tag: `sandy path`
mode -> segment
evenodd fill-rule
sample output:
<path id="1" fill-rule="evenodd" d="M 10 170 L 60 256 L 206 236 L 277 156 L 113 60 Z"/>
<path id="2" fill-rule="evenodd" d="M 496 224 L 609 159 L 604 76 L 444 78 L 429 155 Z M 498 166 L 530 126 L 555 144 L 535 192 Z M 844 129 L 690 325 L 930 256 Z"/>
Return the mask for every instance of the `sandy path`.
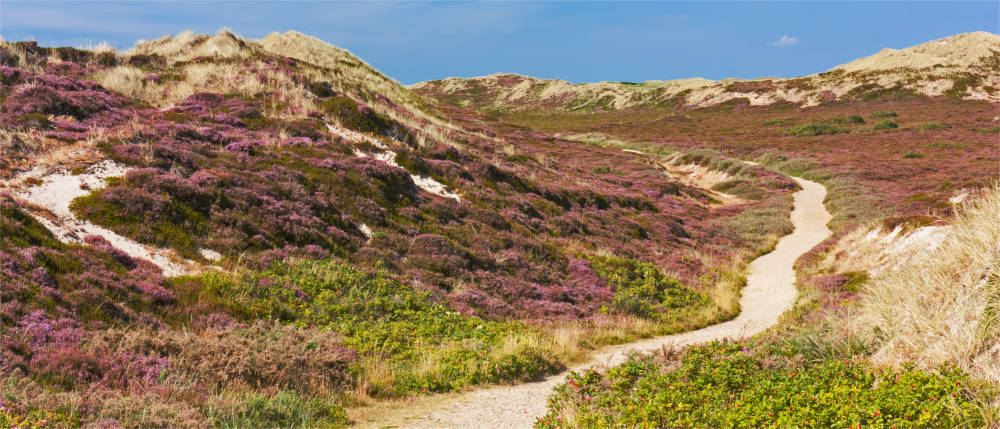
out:
<path id="1" fill-rule="evenodd" d="M 791 308 L 796 296 L 794 262 L 799 256 L 817 245 L 831 234 L 826 225 L 832 217 L 822 204 L 827 190 L 816 182 L 794 178 L 804 188 L 794 194 L 794 208 L 791 214 L 794 232 L 780 239 L 773 251 L 756 259 L 750 264 L 747 286 L 742 292 L 741 313 L 733 320 L 686 333 L 649 339 L 608 348 L 597 354 L 588 362 L 575 366 L 572 370 L 581 370 L 596 366 L 612 366 L 622 363 L 630 351 L 656 351 L 663 346 L 681 346 L 723 339 L 741 339 L 761 332 L 775 324 L 782 313 Z M 449 428 L 495 427 L 512 428 L 530 428 L 545 412 L 547 398 L 555 386 L 565 379 L 567 371 L 539 381 L 515 386 L 500 386 L 446 397 L 443 401 L 415 401 L 414 407 L 401 408 L 382 416 L 381 420 L 362 423 L 362 427 Z"/>

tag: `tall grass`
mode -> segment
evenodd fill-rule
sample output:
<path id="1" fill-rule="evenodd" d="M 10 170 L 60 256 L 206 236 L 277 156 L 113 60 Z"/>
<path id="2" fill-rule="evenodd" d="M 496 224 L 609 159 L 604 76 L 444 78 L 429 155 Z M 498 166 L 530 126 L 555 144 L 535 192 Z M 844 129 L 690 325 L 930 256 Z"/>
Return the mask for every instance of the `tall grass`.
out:
<path id="1" fill-rule="evenodd" d="M 1000 382 L 1000 186 L 994 184 L 981 199 L 971 202 L 961 209 L 949 232 L 940 246 L 913 263 L 887 271 L 875 277 L 865 288 L 856 314 L 848 320 L 849 327 L 862 338 L 876 346 L 871 359 L 877 363 L 896 365 L 910 360 L 928 369 L 949 362 L 957 365 L 974 377 L 996 383 Z"/>

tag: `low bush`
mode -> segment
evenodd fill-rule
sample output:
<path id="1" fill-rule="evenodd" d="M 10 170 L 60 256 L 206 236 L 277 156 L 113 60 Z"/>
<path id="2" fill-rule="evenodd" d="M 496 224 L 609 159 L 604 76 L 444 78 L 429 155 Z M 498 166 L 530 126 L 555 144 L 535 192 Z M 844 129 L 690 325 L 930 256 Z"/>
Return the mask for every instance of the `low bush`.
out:
<path id="1" fill-rule="evenodd" d="M 390 278 L 383 272 L 369 274 L 339 262 L 301 260 L 277 264 L 267 271 L 247 271 L 236 274 L 208 273 L 201 278 L 205 293 L 191 298 L 229 311 L 243 318 L 277 320 L 296 325 L 326 327 L 345 336 L 344 344 L 357 351 L 361 357 L 353 369 L 366 392 L 372 396 L 393 397 L 423 392 L 442 392 L 480 383 L 527 380 L 561 369 L 558 357 L 545 351 L 544 344 L 535 333 L 522 324 L 513 322 L 495 322 L 462 315 L 441 304 L 432 302 L 428 296 Z"/>
<path id="2" fill-rule="evenodd" d="M 850 133 L 849 129 L 837 127 L 829 124 L 822 123 L 820 124 L 810 124 L 793 127 L 786 129 L 785 133 L 788 135 L 803 137 L 804 136 L 832 135 L 842 133 Z"/>
<path id="3" fill-rule="evenodd" d="M 542 428 L 587 427 L 760 427 L 774 425 L 782 427 L 908 426 L 929 427 L 951 427 L 968 424 L 976 417 L 975 406 L 965 389 L 968 379 L 959 370 L 943 369 L 937 374 L 907 368 L 897 371 L 870 368 L 860 363 L 839 360 L 804 366 L 774 364 L 760 358 L 758 350 L 749 350 L 745 345 L 713 343 L 690 348 L 680 356 L 632 356 L 627 362 L 604 373 L 592 370 L 584 373 L 572 373 L 549 400 L 549 412 L 536 423 Z"/>
<path id="4" fill-rule="evenodd" d="M 710 305 L 711 301 L 705 295 L 686 288 L 681 282 L 664 274 L 653 264 L 608 256 L 593 256 L 588 258 L 596 274 L 608 282 L 615 294 L 610 304 L 610 311 L 652 319 L 671 319 L 677 317 L 677 312 L 685 313 L 695 311 Z"/>
<path id="5" fill-rule="evenodd" d="M 922 129 L 927 130 L 932 130 L 948 128 L 945 124 L 940 123 L 936 122 L 929 122 L 931 123 L 926 123 L 921 126 Z"/>
<path id="6" fill-rule="evenodd" d="M 873 118 L 883 118 L 896 117 L 898 116 L 896 112 L 890 111 L 878 111 L 871 114 L 872 119 Z"/>
<path id="7" fill-rule="evenodd" d="M 893 129 L 898 128 L 898 124 L 893 120 L 887 119 L 880 122 L 873 127 L 873 130 L 880 130 Z"/>
<path id="8" fill-rule="evenodd" d="M 903 154 L 903 158 L 911 159 L 918 158 L 923 158 L 924 156 L 922 153 L 913 151 L 908 151 Z"/>

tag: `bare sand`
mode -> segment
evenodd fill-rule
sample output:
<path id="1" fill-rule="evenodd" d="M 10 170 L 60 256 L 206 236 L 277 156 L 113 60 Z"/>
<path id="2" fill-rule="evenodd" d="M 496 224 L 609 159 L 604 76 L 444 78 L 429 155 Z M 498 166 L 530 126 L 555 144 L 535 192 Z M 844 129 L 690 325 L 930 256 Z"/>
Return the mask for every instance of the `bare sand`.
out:
<path id="1" fill-rule="evenodd" d="M 816 182 L 794 178 L 804 188 L 794 194 L 794 208 L 791 214 L 791 220 L 795 227 L 792 233 L 780 239 L 773 251 L 758 258 L 750 264 L 747 285 L 742 291 L 741 313 L 732 320 L 687 333 L 653 338 L 632 343 L 609 347 L 594 355 L 591 360 L 570 369 L 579 371 L 588 369 L 613 366 L 622 363 L 632 351 L 652 351 L 667 347 L 683 346 L 725 339 L 738 340 L 757 334 L 776 324 L 780 315 L 791 308 L 796 297 L 794 262 L 803 254 L 826 239 L 831 233 L 826 225 L 832 217 L 823 205 L 826 189 Z M 372 419 L 360 423 L 360 427 L 441 428 L 529 428 L 545 413 L 547 398 L 557 384 L 564 382 L 567 371 L 536 382 L 510 386 L 498 386 L 464 393 L 398 402 L 389 409 L 354 417 Z"/>

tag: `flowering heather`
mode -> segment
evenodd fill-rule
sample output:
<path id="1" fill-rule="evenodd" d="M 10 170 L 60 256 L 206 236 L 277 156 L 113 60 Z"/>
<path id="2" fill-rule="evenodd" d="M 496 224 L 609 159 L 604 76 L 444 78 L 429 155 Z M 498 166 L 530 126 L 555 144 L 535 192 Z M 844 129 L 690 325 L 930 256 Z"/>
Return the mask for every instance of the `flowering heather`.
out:
<path id="1" fill-rule="evenodd" d="M 737 206 L 715 207 L 709 192 L 676 181 L 644 156 L 558 139 L 548 134 L 494 122 L 467 110 L 435 108 L 401 87 L 350 85 L 337 70 L 306 59 L 279 58 L 224 33 L 211 37 L 194 36 L 188 50 L 219 43 L 245 56 L 146 52 L 107 55 L 1 43 L 0 60 L 0 124 L 21 141 L 37 138 L 42 144 L 20 152 L 22 157 L 87 140 L 88 157 L 113 159 L 131 170 L 71 204 L 73 214 L 142 244 L 173 248 L 183 257 L 207 265 L 204 275 L 166 279 L 152 263 L 131 257 L 99 236 L 80 237 L 84 245 L 59 244 L 24 208 L 5 198 L 0 209 L 0 370 L 9 375 L 3 393 L 30 392 L 5 402 L 16 419 L 51 418 L 59 425 L 138 426 L 274 426 L 342 424 L 344 397 L 379 398 L 455 390 L 478 384 L 523 381 L 560 371 L 569 355 L 530 325 L 572 320 L 588 325 L 627 317 L 657 325 L 656 332 L 700 326 L 732 313 L 709 298 L 737 287 L 727 278 L 783 231 L 784 200 L 794 187 L 782 176 L 758 167 L 732 188 L 754 188 L 757 197 Z M 431 179 L 462 198 L 442 198 L 419 187 L 413 177 Z M 65 163 L 68 171 L 93 162 L 85 157 Z M 741 234 L 744 225 L 754 225 L 754 234 Z"/>

